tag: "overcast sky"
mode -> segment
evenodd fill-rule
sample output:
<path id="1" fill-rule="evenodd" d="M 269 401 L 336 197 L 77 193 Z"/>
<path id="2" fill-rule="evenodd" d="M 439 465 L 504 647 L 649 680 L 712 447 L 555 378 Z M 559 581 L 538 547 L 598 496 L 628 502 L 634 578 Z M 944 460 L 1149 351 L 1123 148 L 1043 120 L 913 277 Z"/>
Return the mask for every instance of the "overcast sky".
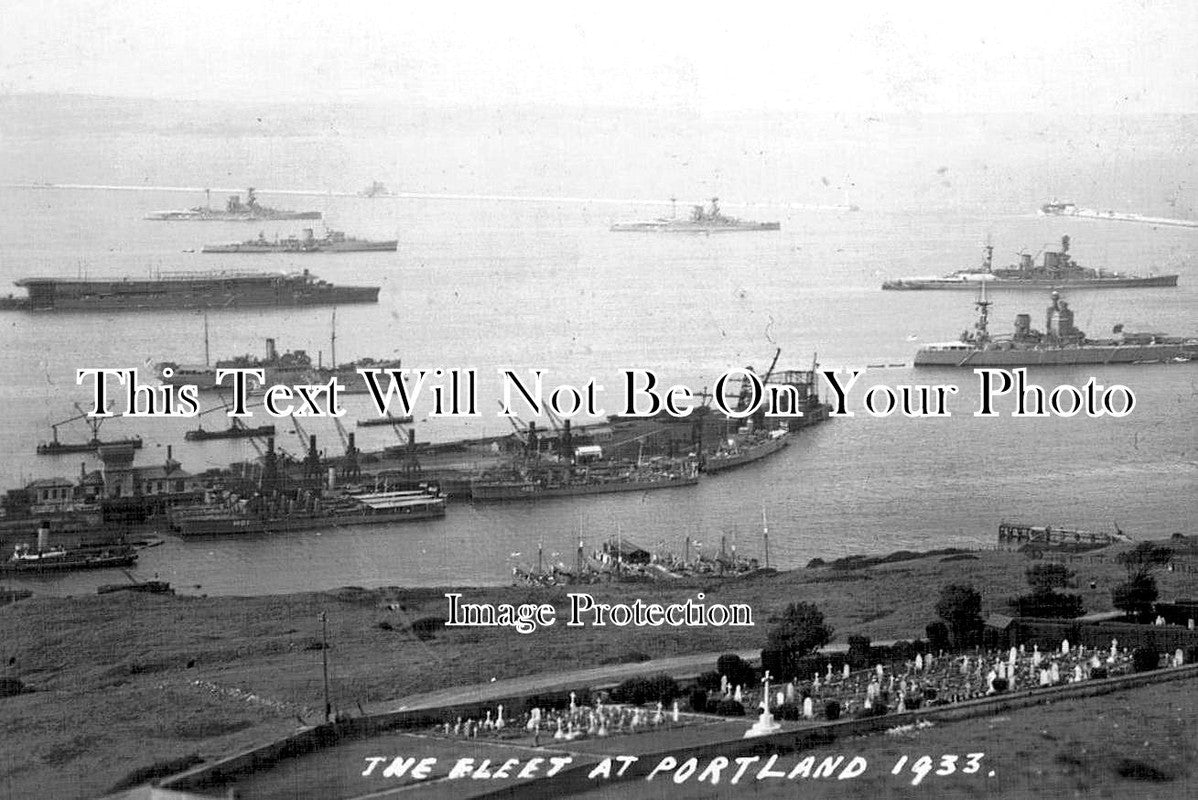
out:
<path id="1" fill-rule="evenodd" d="M 248 0 L 46 0 L 6 4 L 0 53 L 0 91 L 61 92 L 170 98 L 290 101 L 375 100 L 447 105 L 533 103 L 621 106 L 683 106 L 702 111 L 815 110 L 872 113 L 903 111 L 1028 111 L 1124 113 L 1198 111 L 1198 2 L 1183 0 L 918 3 L 914 2 L 714 3 L 611 2 L 532 4 L 501 0 L 485 3 L 330 2 L 252 2 Z"/>

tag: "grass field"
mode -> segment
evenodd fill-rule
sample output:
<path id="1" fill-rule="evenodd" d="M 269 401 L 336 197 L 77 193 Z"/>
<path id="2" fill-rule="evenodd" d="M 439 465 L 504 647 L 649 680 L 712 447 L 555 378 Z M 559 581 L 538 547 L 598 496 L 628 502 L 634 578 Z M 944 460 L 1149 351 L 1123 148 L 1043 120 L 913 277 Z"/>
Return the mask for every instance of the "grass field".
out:
<path id="1" fill-rule="evenodd" d="M 425 641 L 411 634 L 409 624 L 426 616 L 445 619 L 448 606 L 441 589 L 342 590 L 276 597 L 212 598 L 121 594 L 60 599 L 34 598 L 0 608 L 0 662 L 35 691 L 0 701 L 0 798 L 83 797 L 98 795 L 135 770 L 192 757 L 211 760 L 321 721 L 323 706 L 319 614 L 328 613 L 331 696 L 337 709 L 354 714 L 409 695 L 468 684 L 650 657 L 760 648 L 772 617 L 789 601 L 817 602 L 835 628 L 837 642 L 854 633 L 881 639 L 916 638 L 932 619 L 939 587 L 948 583 L 971 583 L 984 595 L 986 610 L 1005 610 L 1005 599 L 1024 590 L 1025 556 L 979 551 L 974 559 L 928 557 L 848 571 L 802 570 L 748 579 L 586 586 L 599 601 L 678 602 L 703 592 L 707 602 L 746 602 L 754 609 L 755 628 L 567 628 L 559 624 L 524 636 L 506 628 L 446 630 Z M 1110 609 L 1110 588 L 1123 579 L 1122 570 L 1110 559 L 1073 563 L 1088 612 Z M 466 589 L 461 590 L 466 601 L 500 603 L 551 602 L 565 609 L 565 589 Z M 1108 766 L 1087 756 L 1079 765 L 1053 762 L 1041 767 L 1056 779 L 1095 780 Z M 1198 596 L 1198 574 L 1180 571 L 1160 574 L 1161 597 Z M 1130 738 L 1111 729 L 1125 746 L 1169 747 L 1171 729 L 1163 718 Z M 1020 740 L 994 743 L 996 759 L 1032 747 L 1039 758 L 1046 748 Z M 1081 716 L 1054 734 L 1061 740 L 1092 733 Z M 1127 694 L 1144 698 L 1145 720 L 1153 719 L 1154 689 Z M 1110 705 L 1123 702 L 1122 696 L 1086 702 Z"/>

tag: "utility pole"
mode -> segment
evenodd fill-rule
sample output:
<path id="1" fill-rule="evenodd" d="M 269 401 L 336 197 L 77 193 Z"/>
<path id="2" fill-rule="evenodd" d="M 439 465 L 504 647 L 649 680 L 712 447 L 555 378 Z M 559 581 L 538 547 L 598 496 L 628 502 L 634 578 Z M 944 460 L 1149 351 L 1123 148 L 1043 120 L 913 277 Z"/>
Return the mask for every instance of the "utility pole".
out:
<path id="1" fill-rule="evenodd" d="M 322 625 L 322 646 L 323 678 L 325 721 L 327 724 L 331 719 L 331 706 L 329 690 L 328 665 L 327 651 L 328 649 L 327 626 L 327 612 L 321 612 L 320 617 Z"/>

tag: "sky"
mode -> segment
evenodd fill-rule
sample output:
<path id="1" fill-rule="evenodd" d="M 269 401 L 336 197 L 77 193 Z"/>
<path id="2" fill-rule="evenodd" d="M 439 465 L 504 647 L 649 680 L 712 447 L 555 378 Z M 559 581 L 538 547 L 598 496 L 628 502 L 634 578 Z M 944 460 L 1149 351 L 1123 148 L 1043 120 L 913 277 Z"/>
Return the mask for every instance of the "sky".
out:
<path id="1" fill-rule="evenodd" d="M 524 3 L 508 0 L 483 3 L 346 0 L 259 2 L 215 0 L 47 0 L 7 4 L 0 58 L 0 92 L 55 92 L 193 100 L 276 101 L 376 101 L 438 106 L 531 104 L 690 108 L 697 111 L 968 112 L 1115 113 L 1198 112 L 1198 4 L 1190 0 L 1112 0 L 982 3 L 959 2 L 720 3 L 684 2 Z"/>

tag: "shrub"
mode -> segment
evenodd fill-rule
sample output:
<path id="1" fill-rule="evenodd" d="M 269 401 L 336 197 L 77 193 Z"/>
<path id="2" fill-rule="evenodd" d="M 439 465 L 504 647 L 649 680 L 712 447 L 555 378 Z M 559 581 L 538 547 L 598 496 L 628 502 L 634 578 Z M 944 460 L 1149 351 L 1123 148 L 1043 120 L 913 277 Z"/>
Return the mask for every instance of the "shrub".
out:
<path id="1" fill-rule="evenodd" d="M 717 671 L 710 671 L 700 674 L 696 681 L 698 687 L 711 691 L 718 691 L 721 686 L 721 674 Z"/>
<path id="2" fill-rule="evenodd" d="M 445 620 L 440 617 L 430 616 L 415 620 L 411 625 L 411 631 L 419 640 L 428 640 L 433 638 L 445 625 Z"/>
<path id="3" fill-rule="evenodd" d="M 833 700 L 827 702 L 824 709 L 826 719 L 833 721 L 839 719 L 841 714 L 841 707 L 838 701 Z"/>
<path id="4" fill-rule="evenodd" d="M 761 651 L 761 668 L 763 673 L 767 671 L 777 680 L 788 680 L 803 676 L 796 674 L 796 661 L 788 651 L 766 648 Z"/>
<path id="5" fill-rule="evenodd" d="M 858 635 L 848 636 L 847 642 L 848 646 L 847 659 L 851 669 L 864 669 L 870 667 L 871 642 L 870 637 Z"/>
<path id="6" fill-rule="evenodd" d="M 735 654 L 723 654 L 717 660 L 716 670 L 719 675 L 727 677 L 729 684 L 733 686 L 744 686 L 753 684 L 756 680 L 756 672 L 752 666 Z"/>
<path id="7" fill-rule="evenodd" d="M 951 646 L 948 626 L 943 622 L 938 621 L 930 623 L 926 626 L 925 631 L 929 646 L 933 652 L 937 652 L 949 650 Z"/>
<path id="8" fill-rule="evenodd" d="M 1002 693 L 1007 691 L 1009 687 L 1009 683 L 1007 679 L 1003 678 L 995 678 L 991 684 L 996 694 L 997 693 Z"/>
<path id="9" fill-rule="evenodd" d="M 654 702 L 668 703 L 680 695 L 681 691 L 676 681 L 670 675 L 660 674 L 651 676 L 638 676 L 627 679 L 614 689 L 611 696 L 614 701 L 636 705 Z"/>
<path id="10" fill-rule="evenodd" d="M 1025 617 L 1071 619 L 1084 615 L 1083 601 L 1080 595 L 1046 590 L 1039 590 L 1009 599 L 1008 606 L 1015 615 Z"/>
<path id="11" fill-rule="evenodd" d="M 825 623 L 824 615 L 816 605 L 803 602 L 788 604 L 780 620 L 769 632 L 767 642 L 769 648 L 788 651 L 801 655 L 813 653 L 831 640 L 833 629 Z"/>
<path id="12" fill-rule="evenodd" d="M 1106 667 L 1095 667 L 1091 669 L 1090 676 L 1091 679 L 1106 679 L 1108 676 L 1108 671 Z"/>
<path id="13" fill-rule="evenodd" d="M 970 585 L 949 584 L 943 587 L 935 607 L 936 613 L 949 627 L 954 646 L 959 650 L 971 645 L 977 638 L 983 627 L 981 616 L 981 595 Z"/>
<path id="14" fill-rule="evenodd" d="M 1153 603 L 1158 599 L 1158 591 L 1155 579 L 1151 574 L 1140 574 L 1117 586 L 1112 591 L 1112 603 L 1118 609 L 1134 617 L 1145 618 L 1151 613 Z"/>
<path id="15" fill-rule="evenodd" d="M 776 708 L 773 712 L 777 718 L 786 721 L 798 721 L 801 717 L 801 708 L 793 703 L 786 703 Z"/>
<path id="16" fill-rule="evenodd" d="M 715 713 L 722 716 L 745 716 L 745 710 L 742 704 L 732 699 L 727 699 L 719 702 L 716 707 Z"/>
<path id="17" fill-rule="evenodd" d="M 879 702 L 873 704 L 871 708 L 862 708 L 857 710 L 854 714 L 854 718 L 870 718 L 884 715 L 889 712 L 885 704 Z"/>
<path id="18" fill-rule="evenodd" d="M 1138 672 L 1143 672 L 1157 669 L 1160 661 L 1159 654 L 1154 648 L 1141 647 L 1135 649 L 1132 654 L 1133 671 Z"/>
<path id="19" fill-rule="evenodd" d="M 689 705 L 692 711 L 699 713 L 705 713 L 708 709 L 708 694 L 706 689 L 697 688 L 691 691 L 689 698 Z"/>
<path id="20" fill-rule="evenodd" d="M 393 631 L 393 626 L 391 622 L 387 620 L 382 620 L 377 623 L 377 627 L 382 630 L 387 631 Z"/>

